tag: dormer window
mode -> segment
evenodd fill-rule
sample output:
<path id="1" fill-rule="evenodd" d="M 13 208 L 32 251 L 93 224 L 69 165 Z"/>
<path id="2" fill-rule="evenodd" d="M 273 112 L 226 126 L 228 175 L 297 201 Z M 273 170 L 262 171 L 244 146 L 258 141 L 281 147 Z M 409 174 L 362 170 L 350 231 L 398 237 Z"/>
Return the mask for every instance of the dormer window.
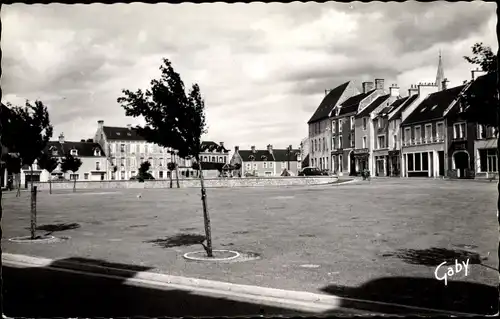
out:
<path id="1" fill-rule="evenodd" d="M 78 150 L 76 149 L 71 149 L 70 154 L 73 156 L 78 156 Z"/>
<path id="2" fill-rule="evenodd" d="M 120 132 L 116 132 L 116 135 L 120 136 L 121 133 Z"/>
<path id="3" fill-rule="evenodd" d="M 253 155 L 250 155 L 249 158 L 249 160 L 253 161 L 255 158 Z"/>
<path id="4" fill-rule="evenodd" d="M 57 156 L 58 154 L 58 150 L 56 148 L 52 146 L 53 147 L 50 147 L 49 151 L 51 152 L 52 156 Z"/>
<path id="5" fill-rule="evenodd" d="M 433 110 L 437 107 L 437 104 L 435 105 L 430 109 Z"/>
<path id="6" fill-rule="evenodd" d="M 96 148 L 94 151 L 94 156 L 101 156 L 101 151 L 100 150 Z"/>
<path id="7" fill-rule="evenodd" d="M 261 157 L 261 161 L 262 160 L 266 161 L 267 159 L 268 158 L 264 155 L 262 155 Z"/>
<path id="8" fill-rule="evenodd" d="M 131 136 L 131 133 L 129 132 L 126 133 L 128 134 L 126 135 Z"/>

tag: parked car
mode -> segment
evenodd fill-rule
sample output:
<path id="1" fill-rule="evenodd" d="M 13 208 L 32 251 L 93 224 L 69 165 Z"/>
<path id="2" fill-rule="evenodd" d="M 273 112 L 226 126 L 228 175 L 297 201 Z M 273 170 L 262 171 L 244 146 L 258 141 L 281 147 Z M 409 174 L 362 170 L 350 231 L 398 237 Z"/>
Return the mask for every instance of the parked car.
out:
<path id="1" fill-rule="evenodd" d="M 151 174 L 147 173 L 143 176 L 143 180 L 155 180 L 155 179 Z M 140 179 L 139 176 L 134 176 L 129 179 L 131 180 L 138 180 Z"/>
<path id="2" fill-rule="evenodd" d="M 298 175 L 301 176 L 318 176 L 323 175 L 321 170 L 319 168 L 313 167 L 305 167 L 300 171 Z"/>

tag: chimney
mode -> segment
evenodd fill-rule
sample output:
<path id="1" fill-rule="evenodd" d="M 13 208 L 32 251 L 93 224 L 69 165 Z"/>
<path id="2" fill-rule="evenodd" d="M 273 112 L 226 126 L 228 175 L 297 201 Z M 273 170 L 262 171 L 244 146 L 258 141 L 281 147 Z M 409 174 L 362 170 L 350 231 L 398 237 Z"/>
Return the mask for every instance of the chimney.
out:
<path id="1" fill-rule="evenodd" d="M 390 94 L 390 96 L 393 97 L 398 97 L 400 94 L 400 90 L 399 90 L 400 88 L 395 84 L 394 84 L 389 88 Z"/>
<path id="2" fill-rule="evenodd" d="M 224 147 L 224 142 L 219 142 L 219 145 L 222 147 Z"/>
<path id="3" fill-rule="evenodd" d="M 446 90 L 447 88 L 447 83 L 449 82 L 446 77 L 442 82 L 442 90 Z"/>
<path id="4" fill-rule="evenodd" d="M 268 146 L 267 144 L 267 149 L 270 154 L 274 153 L 273 152 L 273 147 L 270 143 Z"/>
<path id="5" fill-rule="evenodd" d="M 373 82 L 363 82 L 362 85 L 362 89 L 363 93 L 366 93 L 372 90 L 373 90 L 374 85 Z"/>
<path id="6" fill-rule="evenodd" d="M 236 154 L 237 153 L 239 152 L 239 146 L 235 146 L 234 149 Z"/>
<path id="7" fill-rule="evenodd" d="M 254 153 L 256 152 L 255 147 L 256 146 L 251 146 L 251 150 L 253 154 Z"/>
<path id="8" fill-rule="evenodd" d="M 383 90 L 384 88 L 384 79 L 375 79 L 375 89 L 379 90 Z"/>
<path id="9" fill-rule="evenodd" d="M 93 143 L 93 139 L 89 138 L 91 139 L 87 139 L 87 142 Z"/>
<path id="10" fill-rule="evenodd" d="M 418 88 L 418 94 L 424 98 L 428 95 L 433 93 L 438 92 L 438 86 L 434 83 L 419 83 Z"/>
<path id="11" fill-rule="evenodd" d="M 417 86 L 412 84 L 408 90 L 408 95 L 411 96 L 418 94 L 418 88 L 416 87 Z"/>
<path id="12" fill-rule="evenodd" d="M 131 124 L 127 124 L 127 129 L 130 131 L 132 128 Z"/>
<path id="13" fill-rule="evenodd" d="M 80 142 L 84 142 L 82 143 L 86 142 L 85 139 L 81 139 Z"/>
<path id="14" fill-rule="evenodd" d="M 64 135 L 62 132 L 59 136 L 59 143 L 63 144 L 64 142 Z"/>
<path id="15" fill-rule="evenodd" d="M 98 129 L 101 130 L 102 130 L 104 123 L 104 121 L 103 120 L 99 120 L 97 121 L 98 125 Z"/>

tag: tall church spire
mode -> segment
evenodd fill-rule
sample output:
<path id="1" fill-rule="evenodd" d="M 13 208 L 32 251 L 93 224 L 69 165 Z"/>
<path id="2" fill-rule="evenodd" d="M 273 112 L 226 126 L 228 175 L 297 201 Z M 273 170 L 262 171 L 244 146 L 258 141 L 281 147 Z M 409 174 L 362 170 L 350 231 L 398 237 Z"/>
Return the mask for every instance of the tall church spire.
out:
<path id="1" fill-rule="evenodd" d="M 442 64 L 441 50 L 439 50 L 439 57 L 437 73 L 436 78 L 436 83 L 435 83 L 438 87 L 438 91 L 444 90 L 443 89 L 443 81 L 445 80 L 444 76 L 443 63 Z"/>

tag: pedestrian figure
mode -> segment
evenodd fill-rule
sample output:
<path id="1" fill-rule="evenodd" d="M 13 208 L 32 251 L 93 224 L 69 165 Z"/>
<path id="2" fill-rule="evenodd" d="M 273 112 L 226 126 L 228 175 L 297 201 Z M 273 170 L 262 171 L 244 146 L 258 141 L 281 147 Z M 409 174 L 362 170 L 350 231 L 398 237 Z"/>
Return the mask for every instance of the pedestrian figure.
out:
<path id="1" fill-rule="evenodd" d="M 11 175 L 8 179 L 7 184 L 7 188 L 10 190 L 8 191 L 12 191 L 13 187 L 13 180 Z"/>

